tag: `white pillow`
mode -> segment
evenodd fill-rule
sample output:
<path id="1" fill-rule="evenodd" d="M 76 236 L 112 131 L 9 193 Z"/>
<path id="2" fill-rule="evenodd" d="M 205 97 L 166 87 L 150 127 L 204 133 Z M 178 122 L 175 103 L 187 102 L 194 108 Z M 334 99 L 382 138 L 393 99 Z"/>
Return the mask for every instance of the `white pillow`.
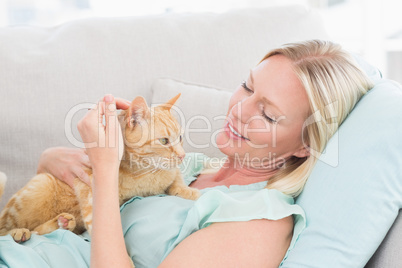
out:
<path id="1" fill-rule="evenodd" d="M 227 111 L 230 97 L 233 94 L 222 89 L 214 88 L 207 86 L 193 84 L 168 78 L 160 78 L 155 81 L 152 87 L 152 105 L 164 103 L 181 92 L 181 96 L 176 103 L 174 109 L 174 113 L 177 118 L 184 129 L 184 149 L 188 152 L 201 152 L 211 157 L 222 157 L 223 155 L 216 146 L 215 139 L 217 133 L 222 129 Z"/>

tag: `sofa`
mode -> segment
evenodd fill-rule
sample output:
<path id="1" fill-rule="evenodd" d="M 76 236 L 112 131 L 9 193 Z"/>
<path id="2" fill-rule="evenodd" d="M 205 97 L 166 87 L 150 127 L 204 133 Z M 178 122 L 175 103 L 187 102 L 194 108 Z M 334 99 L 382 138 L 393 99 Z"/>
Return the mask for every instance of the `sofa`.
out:
<path id="1" fill-rule="evenodd" d="M 202 152 L 211 157 L 222 157 L 211 137 L 221 125 L 230 95 L 269 50 L 286 43 L 310 39 L 330 39 L 318 12 L 302 6 L 282 6 L 260 9 L 240 9 L 221 14 L 209 13 L 192 14 L 188 13 L 116 18 L 93 18 L 74 21 L 47 28 L 23 26 L 0 28 L 0 90 L 2 98 L 0 109 L 0 170 L 6 174 L 8 179 L 0 207 L 35 174 L 40 155 L 47 148 L 56 146 L 83 147 L 75 125 L 94 102 L 107 93 L 130 100 L 141 94 L 150 105 L 165 102 L 179 92 L 182 94 L 177 104 L 177 115 L 187 131 L 184 144 L 186 151 Z M 335 158 L 319 161 L 301 196 L 295 200 L 306 210 L 307 225 L 282 267 L 402 267 L 402 221 L 399 211 L 402 206 L 402 186 L 400 150 L 402 146 L 397 137 L 402 133 L 402 129 L 393 123 L 402 118 L 401 112 L 375 121 L 385 125 L 381 127 L 386 135 L 392 134 L 381 147 L 371 147 L 359 142 L 376 143 L 377 136 L 368 141 L 369 133 L 376 134 L 378 129 L 372 129 L 365 133 L 355 133 L 372 125 L 366 111 L 373 111 L 373 117 L 380 115 L 371 108 L 379 102 L 392 115 L 402 98 L 400 85 L 381 77 L 380 71 L 356 55 L 356 60 L 379 87 L 361 101 L 331 142 L 325 156 L 335 153 Z M 392 161 L 387 161 L 387 167 L 374 164 L 376 153 L 392 154 Z M 346 165 L 342 160 L 352 156 L 353 166 Z M 333 204 L 343 204 L 339 208 Z M 371 149 L 363 152 L 361 148 Z"/>

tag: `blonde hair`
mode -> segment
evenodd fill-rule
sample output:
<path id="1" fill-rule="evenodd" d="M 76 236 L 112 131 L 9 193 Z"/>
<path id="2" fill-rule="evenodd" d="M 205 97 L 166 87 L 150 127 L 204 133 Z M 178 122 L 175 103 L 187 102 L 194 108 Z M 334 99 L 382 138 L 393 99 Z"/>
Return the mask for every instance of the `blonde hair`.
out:
<path id="1" fill-rule="evenodd" d="M 304 42 L 288 44 L 269 52 L 260 62 L 275 55 L 282 55 L 291 60 L 294 72 L 300 80 L 308 96 L 310 108 L 310 117 L 305 121 L 303 133 L 303 143 L 310 152 L 310 156 L 303 158 L 293 157 L 286 162 L 285 166 L 281 169 L 268 181 L 267 188 L 279 190 L 294 197 L 300 194 L 319 156 L 332 136 L 363 95 L 374 86 L 365 74 L 357 65 L 351 55 L 342 49 L 340 45 L 328 41 L 314 40 L 304 41 Z"/>

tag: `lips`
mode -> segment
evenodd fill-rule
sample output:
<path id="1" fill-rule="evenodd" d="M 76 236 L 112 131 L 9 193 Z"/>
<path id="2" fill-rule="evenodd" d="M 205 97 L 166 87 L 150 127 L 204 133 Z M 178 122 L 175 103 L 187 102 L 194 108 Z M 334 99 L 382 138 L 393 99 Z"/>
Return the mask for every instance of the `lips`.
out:
<path id="1" fill-rule="evenodd" d="M 251 140 L 241 135 L 233 126 L 228 123 L 227 124 L 225 129 L 229 136 L 230 137 L 234 139 L 242 139 L 250 141 Z"/>

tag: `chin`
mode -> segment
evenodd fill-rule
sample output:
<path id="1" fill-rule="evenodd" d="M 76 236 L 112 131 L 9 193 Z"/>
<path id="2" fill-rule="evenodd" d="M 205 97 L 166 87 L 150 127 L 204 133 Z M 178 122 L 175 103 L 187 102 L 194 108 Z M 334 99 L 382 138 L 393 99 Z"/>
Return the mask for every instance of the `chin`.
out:
<path id="1" fill-rule="evenodd" d="M 216 136 L 216 140 L 215 138 L 217 148 L 224 154 L 230 156 L 230 152 L 233 151 L 234 148 L 233 147 L 230 143 L 230 139 L 227 137 L 225 133 L 221 132 Z"/>
<path id="2" fill-rule="evenodd" d="M 242 149 L 238 147 L 233 145 L 234 140 L 233 142 L 230 138 L 229 139 L 225 133 L 219 133 L 216 137 L 216 144 L 218 148 L 221 152 L 229 157 L 233 157 L 238 156 L 236 157 L 242 156 L 245 154 Z"/>

